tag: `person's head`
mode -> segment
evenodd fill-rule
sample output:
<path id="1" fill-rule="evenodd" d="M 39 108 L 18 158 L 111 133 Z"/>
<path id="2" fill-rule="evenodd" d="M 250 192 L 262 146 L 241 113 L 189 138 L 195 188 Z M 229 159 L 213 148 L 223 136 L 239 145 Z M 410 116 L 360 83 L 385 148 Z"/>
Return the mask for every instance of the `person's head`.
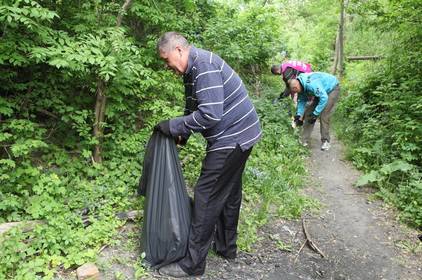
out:
<path id="1" fill-rule="evenodd" d="M 302 86 L 298 79 L 294 78 L 290 79 L 289 79 L 287 83 L 288 83 L 289 88 L 292 93 L 300 93 L 302 90 Z"/>
<path id="2" fill-rule="evenodd" d="M 282 74 L 281 71 L 281 65 L 272 65 L 271 70 L 272 74 L 276 75 L 280 75 Z"/>
<path id="3" fill-rule="evenodd" d="M 162 35 L 158 41 L 157 45 L 157 49 L 161 58 L 164 60 L 168 68 L 172 69 L 175 73 L 179 75 L 183 75 L 187 69 L 189 53 L 190 49 L 190 45 L 186 39 L 180 34 L 176 32 L 167 32 Z"/>
<path id="4" fill-rule="evenodd" d="M 290 90 L 289 83 L 287 82 L 291 79 L 296 79 L 296 78 L 299 73 L 297 70 L 290 67 L 287 67 L 283 73 L 282 72 L 283 78 L 284 83 L 285 81 L 286 87 L 283 93 L 282 94 L 283 98 L 289 96 L 290 94 L 293 98 L 292 92 L 294 95 L 294 92 Z"/>

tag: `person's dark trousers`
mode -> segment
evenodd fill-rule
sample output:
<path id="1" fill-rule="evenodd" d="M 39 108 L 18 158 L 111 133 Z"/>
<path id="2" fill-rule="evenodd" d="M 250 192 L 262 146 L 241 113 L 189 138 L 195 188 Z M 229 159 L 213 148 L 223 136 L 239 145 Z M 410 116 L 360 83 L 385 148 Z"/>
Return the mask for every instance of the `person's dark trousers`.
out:
<path id="1" fill-rule="evenodd" d="M 188 248 L 186 256 L 178 262 L 181 268 L 190 275 L 202 275 L 205 270 L 206 258 L 216 226 L 217 224 L 217 232 L 215 238 L 218 253 L 229 258 L 235 257 L 237 249 L 236 243 L 237 235 L 237 228 L 242 195 L 242 174 L 247 160 L 252 149 L 243 152 L 238 145 L 235 150 L 225 150 L 208 152 L 202 164 L 201 174 L 195 187 L 194 196 L 194 208 L 189 238 Z"/>

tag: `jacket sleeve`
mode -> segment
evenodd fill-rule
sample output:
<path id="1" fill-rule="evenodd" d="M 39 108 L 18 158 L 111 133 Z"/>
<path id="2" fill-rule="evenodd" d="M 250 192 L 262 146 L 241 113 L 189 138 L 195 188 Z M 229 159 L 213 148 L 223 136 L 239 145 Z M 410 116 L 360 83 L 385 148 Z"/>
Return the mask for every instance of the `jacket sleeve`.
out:
<path id="1" fill-rule="evenodd" d="M 297 115 L 303 116 L 304 114 L 306 104 L 307 100 L 306 94 L 305 93 L 302 93 L 298 94 L 297 111 Z"/>
<path id="2" fill-rule="evenodd" d="M 190 114 L 170 120 L 170 131 L 173 136 L 181 136 L 187 138 L 192 132 L 200 132 L 216 125 L 221 119 L 223 114 L 224 92 L 221 71 L 213 63 L 201 62 L 197 66 L 197 74 L 194 80 L 196 90 L 195 94 L 197 99 L 197 109 Z"/>
<path id="3" fill-rule="evenodd" d="M 312 91 L 315 96 L 319 98 L 319 102 L 315 108 L 314 112 L 312 113 L 316 116 L 319 116 L 326 106 L 328 101 L 328 95 L 322 84 L 319 81 L 315 80 L 311 83 Z"/>

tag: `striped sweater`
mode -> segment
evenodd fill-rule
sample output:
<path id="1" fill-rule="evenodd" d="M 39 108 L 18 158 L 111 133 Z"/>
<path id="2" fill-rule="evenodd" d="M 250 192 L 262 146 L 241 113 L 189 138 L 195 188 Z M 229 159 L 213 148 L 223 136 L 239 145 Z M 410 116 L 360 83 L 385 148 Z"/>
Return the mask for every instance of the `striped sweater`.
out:
<path id="1" fill-rule="evenodd" d="M 191 133 L 196 132 L 200 132 L 207 141 L 207 152 L 226 149 L 235 149 L 236 145 L 240 145 L 240 148 L 244 151 L 252 147 L 260 138 L 262 133 L 257 113 L 249 97 L 246 89 L 242 81 L 235 71 L 222 59 L 214 53 L 191 46 L 188 61 L 187 69 L 183 77 L 185 85 L 185 95 L 186 103 L 184 116 L 170 120 L 170 131 L 172 135 L 188 138 Z"/>

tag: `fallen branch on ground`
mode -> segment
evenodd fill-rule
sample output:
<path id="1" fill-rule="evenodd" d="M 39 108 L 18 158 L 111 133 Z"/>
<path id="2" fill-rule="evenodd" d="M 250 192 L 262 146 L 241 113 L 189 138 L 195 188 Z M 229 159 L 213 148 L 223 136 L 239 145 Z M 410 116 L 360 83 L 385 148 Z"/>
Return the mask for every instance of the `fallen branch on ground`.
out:
<path id="1" fill-rule="evenodd" d="M 302 219 L 302 228 L 307 242 L 306 242 L 311 249 L 316 252 L 320 254 L 321 256 L 321 257 L 325 258 L 325 255 L 323 253 L 316 245 L 312 240 L 309 235 L 306 228 L 305 223 L 305 219 Z"/>
<path id="2" fill-rule="evenodd" d="M 307 231 L 305 223 L 305 219 L 302 219 L 302 227 L 305 238 L 305 239 L 300 248 L 295 258 L 293 263 L 297 263 L 296 262 L 301 252 L 306 244 L 314 251 L 321 255 L 322 258 L 325 258 L 325 256 L 323 252 L 318 248 L 310 237 L 310 236 Z"/>
<path id="3" fill-rule="evenodd" d="M 293 263 L 297 263 L 296 262 L 302 250 L 306 244 L 307 243 L 307 239 L 305 239 L 305 240 L 302 244 L 295 258 Z"/>

